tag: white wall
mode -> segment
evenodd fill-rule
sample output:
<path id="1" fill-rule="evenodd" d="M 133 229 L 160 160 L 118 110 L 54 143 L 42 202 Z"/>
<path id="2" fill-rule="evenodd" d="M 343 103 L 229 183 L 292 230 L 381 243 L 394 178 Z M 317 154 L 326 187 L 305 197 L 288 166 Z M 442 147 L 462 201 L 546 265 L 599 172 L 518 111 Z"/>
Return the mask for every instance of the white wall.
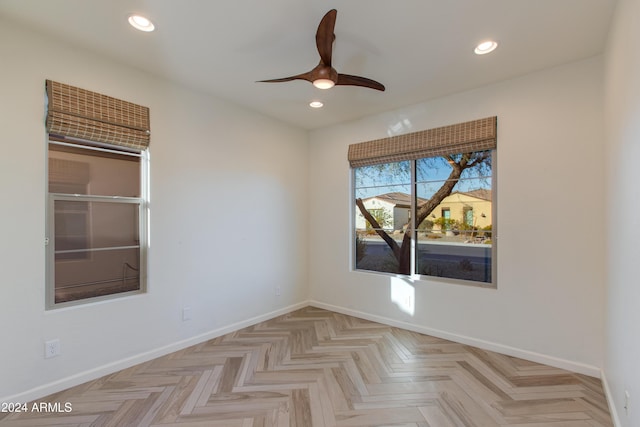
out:
<path id="1" fill-rule="evenodd" d="M 310 297 L 315 304 L 471 343 L 597 376 L 603 363 L 604 285 L 604 250 L 603 161 L 602 58 L 597 57 L 512 80 L 333 127 L 315 131 L 310 134 L 310 216 Z M 497 290 L 427 281 L 412 282 L 385 275 L 351 271 L 350 259 L 352 206 L 347 148 L 349 144 L 486 117 L 498 116 L 497 183 L 497 207 L 498 251 Z M 328 212 L 323 206 L 335 206 Z"/>
<path id="2" fill-rule="evenodd" d="M 307 298 L 307 133 L 205 95 L 201 95 L 107 60 L 97 54 L 81 51 L 18 28 L 9 22 L 0 22 L 0 150 L 0 193 L 2 197 L 0 215 L 0 323 L 3 329 L 0 352 L 0 401 L 35 398 L 80 381 L 159 354 L 275 313 L 287 311 Z M 45 257 L 46 143 L 44 125 L 44 81 L 48 78 L 130 101 L 150 107 L 152 132 L 151 155 L 151 247 L 149 253 L 149 290 L 148 294 L 71 308 L 45 312 Z M 44 359 L 44 340 L 60 338 L 62 353 L 58 358 Z M 181 322 L 181 308 L 191 306 L 193 321 Z M 275 297 L 274 287 L 281 286 L 282 296 Z"/>
<path id="3" fill-rule="evenodd" d="M 607 264 L 608 296 L 607 300 L 605 373 L 612 398 L 613 408 L 621 427 L 640 426 L 640 281 L 638 277 L 640 256 L 640 192 L 638 188 L 638 160 L 640 156 L 640 52 L 637 47 L 640 36 L 640 0 L 621 0 L 618 5 L 614 18 L 607 48 L 605 82 L 606 95 L 605 110 L 607 137 L 606 157 L 607 197 L 605 205 L 611 207 L 607 211 Z M 628 414 L 624 407 L 624 393 L 626 389 L 631 396 Z"/>

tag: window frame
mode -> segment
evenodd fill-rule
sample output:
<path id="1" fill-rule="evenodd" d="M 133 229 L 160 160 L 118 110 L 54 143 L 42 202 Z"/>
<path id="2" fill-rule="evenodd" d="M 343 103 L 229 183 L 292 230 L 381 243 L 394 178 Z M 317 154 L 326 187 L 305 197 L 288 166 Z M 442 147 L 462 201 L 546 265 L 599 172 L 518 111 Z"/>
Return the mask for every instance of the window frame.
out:
<path id="1" fill-rule="evenodd" d="M 388 276 L 408 278 L 414 280 L 472 286 L 489 289 L 497 289 L 498 284 L 497 275 L 497 248 L 498 236 L 497 213 L 497 148 L 491 150 L 491 212 L 492 218 L 491 243 L 491 282 L 484 282 L 453 278 L 420 274 L 416 272 L 418 251 L 417 250 L 418 241 L 417 234 L 419 224 L 415 224 L 415 212 L 417 208 L 417 196 L 416 161 L 421 159 L 410 159 L 411 176 L 410 181 L 411 195 L 411 209 L 409 225 L 405 233 L 411 232 L 411 274 L 405 274 L 363 269 L 357 268 L 357 239 L 356 216 L 359 211 L 355 203 L 356 197 L 356 167 L 350 167 L 351 190 L 350 195 L 350 223 L 352 232 L 350 241 L 351 247 L 351 254 L 350 271 L 360 273 L 379 274 Z M 436 155 L 424 158 L 440 157 Z"/>
<path id="2" fill-rule="evenodd" d="M 84 305 L 100 301 L 117 299 L 133 295 L 143 294 L 147 292 L 147 262 L 149 242 L 149 148 L 138 151 L 100 143 L 96 144 L 90 141 L 66 142 L 61 140 L 54 135 L 47 135 L 46 142 L 46 158 L 49 159 L 49 148 L 51 144 L 86 150 L 88 154 L 92 151 L 137 157 L 140 159 L 140 197 L 108 196 L 83 194 L 53 193 L 49 192 L 49 168 L 47 160 L 45 170 L 47 188 L 46 195 L 46 236 L 45 240 L 46 254 L 45 309 L 49 310 L 73 306 Z M 56 213 L 54 205 L 56 201 L 99 202 L 105 202 L 120 204 L 134 204 L 138 206 L 138 222 L 137 226 L 139 242 L 137 246 L 139 257 L 139 289 L 77 299 L 71 301 L 55 302 L 55 217 Z M 95 249 L 91 249 L 87 251 L 90 258 Z M 108 248 L 113 250 L 122 248 Z"/>

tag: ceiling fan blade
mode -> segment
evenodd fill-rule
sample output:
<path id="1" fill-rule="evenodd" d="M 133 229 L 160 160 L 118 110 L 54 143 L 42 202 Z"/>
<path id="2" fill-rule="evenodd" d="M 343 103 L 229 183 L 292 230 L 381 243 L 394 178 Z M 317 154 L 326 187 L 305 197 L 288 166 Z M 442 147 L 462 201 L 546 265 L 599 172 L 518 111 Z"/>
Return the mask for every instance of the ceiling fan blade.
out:
<path id="1" fill-rule="evenodd" d="M 336 9 L 332 9 L 324 15 L 318 27 L 316 35 L 316 44 L 322 63 L 330 67 L 331 67 L 333 43 L 335 39 L 334 31 L 337 13 Z"/>
<path id="2" fill-rule="evenodd" d="M 338 74 L 338 79 L 335 85 L 346 85 L 359 86 L 374 89 L 381 91 L 385 91 L 385 86 L 378 82 L 364 77 L 342 74 Z"/>
<path id="3" fill-rule="evenodd" d="M 311 78 L 311 72 L 307 72 L 305 73 L 293 76 L 281 78 L 264 80 L 256 81 L 259 82 L 286 82 L 296 80 L 305 80 L 310 82 L 314 81 Z"/>

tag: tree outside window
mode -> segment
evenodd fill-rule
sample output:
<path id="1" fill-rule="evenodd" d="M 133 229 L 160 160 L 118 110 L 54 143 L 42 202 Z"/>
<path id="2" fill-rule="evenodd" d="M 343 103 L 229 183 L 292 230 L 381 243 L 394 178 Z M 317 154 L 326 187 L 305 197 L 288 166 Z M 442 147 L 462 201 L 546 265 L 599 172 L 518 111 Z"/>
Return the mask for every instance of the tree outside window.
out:
<path id="1" fill-rule="evenodd" d="M 393 273 L 443 277 L 492 284 L 492 264 L 494 248 L 491 239 L 492 215 L 492 150 L 486 150 L 431 157 L 399 162 L 363 166 L 354 169 L 356 216 L 365 219 L 367 226 L 364 231 L 361 226 L 363 220 L 356 219 L 356 238 L 360 241 L 356 248 L 356 269 Z M 371 202 L 375 199 L 389 202 L 383 208 L 371 209 Z M 401 208 L 404 213 L 405 223 L 400 226 L 394 217 Z M 406 203 L 410 204 L 408 213 Z"/>

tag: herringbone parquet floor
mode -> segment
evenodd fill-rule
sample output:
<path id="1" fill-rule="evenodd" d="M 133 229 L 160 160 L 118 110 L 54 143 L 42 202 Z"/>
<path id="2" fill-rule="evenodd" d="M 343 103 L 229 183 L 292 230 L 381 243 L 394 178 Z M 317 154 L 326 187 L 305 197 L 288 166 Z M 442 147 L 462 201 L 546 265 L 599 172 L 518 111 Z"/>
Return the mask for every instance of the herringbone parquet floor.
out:
<path id="1" fill-rule="evenodd" d="M 412 332 L 312 307 L 307 308 L 261 323 L 44 398 L 38 402 L 70 402 L 72 409 L 69 413 L 49 414 L 33 412 L 18 414 L 0 414 L 0 424 L 8 426 L 148 426 L 177 427 L 366 426 L 485 427 L 493 426 L 532 427 L 593 427 L 612 426 L 601 383 L 597 379 Z"/>

